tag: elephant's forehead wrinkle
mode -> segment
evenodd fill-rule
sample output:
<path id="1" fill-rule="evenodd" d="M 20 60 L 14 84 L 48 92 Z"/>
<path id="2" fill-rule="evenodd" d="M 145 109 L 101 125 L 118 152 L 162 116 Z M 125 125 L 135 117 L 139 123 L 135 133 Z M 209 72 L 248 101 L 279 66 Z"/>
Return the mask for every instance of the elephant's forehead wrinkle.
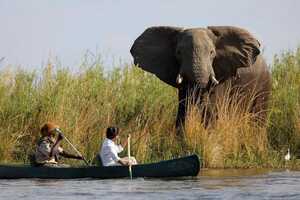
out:
<path id="1" fill-rule="evenodd" d="M 198 54 L 203 52 L 204 53 L 209 51 L 214 48 L 214 46 L 207 34 L 202 32 L 197 33 L 189 33 L 186 35 L 185 36 L 181 42 L 180 48 L 184 49 L 186 51 L 191 51 Z"/>

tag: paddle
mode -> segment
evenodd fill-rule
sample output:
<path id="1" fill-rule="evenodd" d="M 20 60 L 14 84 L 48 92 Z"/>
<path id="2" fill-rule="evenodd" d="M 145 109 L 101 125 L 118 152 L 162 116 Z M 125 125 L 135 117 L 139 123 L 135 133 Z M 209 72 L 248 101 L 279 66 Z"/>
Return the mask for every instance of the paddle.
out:
<path id="1" fill-rule="evenodd" d="M 130 137 L 131 137 L 129 133 L 127 140 L 128 139 L 127 145 L 128 145 L 127 151 L 128 149 L 128 154 L 129 168 L 129 174 L 131 180 L 132 178 L 132 167 L 130 161 L 131 163 L 130 159 L 131 161 L 130 156 Z"/>
<path id="2" fill-rule="evenodd" d="M 76 148 L 67 138 L 62 132 L 60 129 L 56 128 L 56 130 L 59 134 L 63 135 L 63 137 L 67 143 L 71 146 L 76 153 L 83 158 L 83 160 L 88 167 L 89 165 L 88 161 L 84 158 L 84 157 Z"/>

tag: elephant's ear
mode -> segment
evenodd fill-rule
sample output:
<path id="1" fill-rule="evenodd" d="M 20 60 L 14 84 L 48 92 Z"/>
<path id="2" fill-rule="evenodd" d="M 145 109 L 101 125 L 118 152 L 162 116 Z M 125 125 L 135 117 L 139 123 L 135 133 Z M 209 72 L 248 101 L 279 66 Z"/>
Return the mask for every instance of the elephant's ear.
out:
<path id="1" fill-rule="evenodd" d="M 134 59 L 134 64 L 137 65 L 143 69 L 156 75 L 160 79 L 165 82 L 177 88 L 176 79 L 179 71 L 179 67 L 175 57 L 176 43 L 176 37 L 181 30 L 183 30 L 182 28 L 172 27 L 162 27 L 151 27 L 145 30 L 135 41 L 130 51 Z"/>
<path id="2" fill-rule="evenodd" d="M 240 67 L 250 67 L 255 62 L 257 57 L 260 53 L 259 46 L 260 48 L 260 43 L 247 31 L 243 29 L 235 27 L 227 26 L 211 26 L 207 29 L 211 30 L 216 37 L 215 42 L 217 55 L 216 60 L 217 58 L 217 65 L 226 65 L 236 72 L 236 69 Z"/>

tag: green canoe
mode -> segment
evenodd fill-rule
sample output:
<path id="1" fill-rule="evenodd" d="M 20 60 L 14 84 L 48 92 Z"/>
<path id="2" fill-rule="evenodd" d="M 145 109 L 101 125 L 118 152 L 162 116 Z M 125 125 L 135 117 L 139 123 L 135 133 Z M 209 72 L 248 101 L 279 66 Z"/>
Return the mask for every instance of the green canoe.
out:
<path id="1" fill-rule="evenodd" d="M 113 178 L 120 178 L 129 177 L 129 172 L 127 166 L 122 166 L 100 167 L 96 166 L 76 167 L 63 168 L 45 167 L 34 167 L 27 165 L 12 166 L 10 165 L 0 165 L 0 179 L 7 179 L 30 178 L 53 179 L 65 179 L 88 178 L 106 179 Z M 153 177 L 157 178 L 170 177 L 193 176 L 197 176 L 200 169 L 200 161 L 198 155 L 193 155 L 185 157 L 163 161 L 155 163 L 145 164 L 136 165 L 132 166 L 132 173 L 133 177 Z"/>

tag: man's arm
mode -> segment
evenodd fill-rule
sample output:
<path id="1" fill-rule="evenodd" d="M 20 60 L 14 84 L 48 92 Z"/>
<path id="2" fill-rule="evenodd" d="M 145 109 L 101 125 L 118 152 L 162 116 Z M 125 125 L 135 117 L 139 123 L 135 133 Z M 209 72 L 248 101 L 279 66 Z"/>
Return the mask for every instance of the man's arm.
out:
<path id="1" fill-rule="evenodd" d="M 107 149 L 108 153 L 114 161 L 122 165 L 126 165 L 124 166 L 128 165 L 127 161 L 122 159 L 122 158 L 119 157 L 117 152 L 116 152 L 110 148 Z M 122 146 L 121 148 L 123 149 Z M 120 144 L 119 146 L 121 146 Z"/>
<path id="2" fill-rule="evenodd" d="M 59 145 L 63 138 L 64 137 L 60 134 L 59 134 L 57 139 L 55 143 L 51 149 L 50 153 L 50 157 L 53 157 L 54 156 L 54 152 L 58 152 L 56 151 L 59 147 Z"/>
<path id="3" fill-rule="evenodd" d="M 81 160 L 84 158 L 80 155 L 77 155 L 71 154 L 65 151 L 63 151 L 60 153 L 58 154 L 66 158 L 69 158 Z"/>
<path id="4" fill-rule="evenodd" d="M 119 159 L 118 162 L 119 163 L 124 166 L 127 166 L 129 164 L 121 159 Z"/>

